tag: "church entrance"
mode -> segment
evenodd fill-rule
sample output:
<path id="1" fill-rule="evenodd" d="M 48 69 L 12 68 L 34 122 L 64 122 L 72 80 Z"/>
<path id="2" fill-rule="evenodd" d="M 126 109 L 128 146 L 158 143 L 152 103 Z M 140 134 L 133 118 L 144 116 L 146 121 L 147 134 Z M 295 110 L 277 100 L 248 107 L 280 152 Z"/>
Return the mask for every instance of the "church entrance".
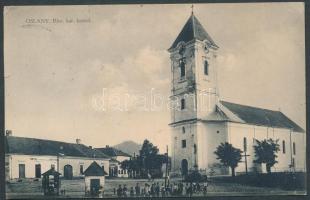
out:
<path id="1" fill-rule="evenodd" d="M 72 179 L 73 175 L 73 170 L 71 165 L 65 165 L 64 168 L 64 178 L 67 179 Z"/>
<path id="2" fill-rule="evenodd" d="M 181 170 L 182 176 L 187 176 L 188 172 L 188 161 L 185 159 L 184 158 L 181 162 Z"/>

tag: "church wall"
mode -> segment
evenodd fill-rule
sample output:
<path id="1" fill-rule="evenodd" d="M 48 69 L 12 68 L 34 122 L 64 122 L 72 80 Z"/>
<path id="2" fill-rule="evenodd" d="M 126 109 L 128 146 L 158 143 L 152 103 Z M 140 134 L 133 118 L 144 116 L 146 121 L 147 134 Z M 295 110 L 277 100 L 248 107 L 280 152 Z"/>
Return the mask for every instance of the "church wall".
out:
<path id="1" fill-rule="evenodd" d="M 178 104 L 178 108 L 176 109 L 172 109 L 172 123 L 174 122 L 178 122 L 183 120 L 192 119 L 196 118 L 195 105 L 195 97 L 194 93 L 190 93 L 192 94 L 182 94 L 175 97 L 174 98 L 175 102 L 176 100 Z M 181 110 L 180 108 L 181 104 L 180 102 L 183 97 L 185 100 L 185 109 Z"/>
<path id="2" fill-rule="evenodd" d="M 244 124 L 234 123 L 229 123 L 228 128 L 228 140 L 233 146 L 242 150 L 243 152 L 243 137 L 247 138 L 247 154 L 251 156 L 247 156 L 248 166 L 248 171 L 258 170 L 259 171 L 266 172 L 265 164 L 257 168 L 257 164 L 253 163 L 254 158 L 255 160 L 254 143 L 255 145 L 254 139 L 260 140 L 271 138 L 275 140 L 279 139 L 278 143 L 280 146 L 280 150 L 277 154 L 277 159 L 278 163 L 274 165 L 271 170 L 275 172 L 289 171 L 289 165 L 291 164 L 291 154 L 292 148 L 290 144 L 290 130 L 286 129 L 265 127 L 263 126 L 257 126 Z M 305 151 L 304 134 L 300 133 L 292 133 L 292 143 L 295 142 L 296 146 L 296 155 L 293 155 L 292 157 L 295 158 L 296 170 L 301 171 L 305 169 L 304 165 L 305 155 Z M 236 173 L 241 173 L 245 172 L 245 163 L 241 162 L 236 169 Z M 283 147 L 282 143 L 283 139 L 285 142 L 285 153 L 283 153 Z M 244 162 L 244 156 L 242 160 Z"/>
<path id="3" fill-rule="evenodd" d="M 172 137 L 171 139 L 172 143 L 171 152 L 172 158 L 171 163 L 172 161 L 172 174 L 181 174 L 181 163 L 184 158 L 188 161 L 188 169 L 189 169 L 193 168 L 195 163 L 194 150 L 194 146 L 196 139 L 196 123 L 184 123 L 173 127 L 171 127 Z M 186 140 L 186 147 L 182 149 L 182 140 Z M 186 128 L 185 129 L 185 133 L 183 133 L 182 127 Z"/>
<path id="4" fill-rule="evenodd" d="M 215 172 L 215 173 L 220 174 L 226 174 L 228 170 L 221 168 L 218 167 L 219 162 L 216 158 L 216 156 L 214 152 L 218 146 L 226 141 L 227 141 L 227 127 L 225 122 L 199 122 L 198 125 L 197 132 L 198 138 L 197 136 L 198 144 L 198 165 L 199 169 L 204 170 L 208 173 L 209 173 L 211 169 L 216 171 Z"/>
<path id="5" fill-rule="evenodd" d="M 216 97 L 217 89 L 217 71 L 216 52 L 211 49 L 205 50 L 203 42 L 196 41 L 195 46 L 195 73 L 197 100 L 197 117 L 202 119 L 215 109 L 215 105 L 217 102 L 217 95 Z M 209 62 L 208 63 L 208 75 L 204 74 L 204 69 L 205 61 Z"/>

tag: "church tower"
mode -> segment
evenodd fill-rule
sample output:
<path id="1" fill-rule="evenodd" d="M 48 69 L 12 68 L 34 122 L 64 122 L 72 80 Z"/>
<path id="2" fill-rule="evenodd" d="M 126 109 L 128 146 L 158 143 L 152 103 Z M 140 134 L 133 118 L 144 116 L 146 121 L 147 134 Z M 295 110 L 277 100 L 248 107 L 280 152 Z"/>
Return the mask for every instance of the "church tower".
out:
<path id="1" fill-rule="evenodd" d="M 198 139 L 199 135 L 198 131 L 201 120 L 206 118 L 214 112 L 218 100 L 217 71 L 216 60 L 218 47 L 203 27 L 196 17 L 192 13 L 181 31 L 171 46 L 168 50 L 170 54 L 171 64 L 171 124 L 170 122 L 172 136 L 171 140 L 172 144 L 172 173 L 181 174 L 185 175 L 190 170 L 196 167 L 201 168 L 203 164 L 198 152 L 199 148 Z"/>

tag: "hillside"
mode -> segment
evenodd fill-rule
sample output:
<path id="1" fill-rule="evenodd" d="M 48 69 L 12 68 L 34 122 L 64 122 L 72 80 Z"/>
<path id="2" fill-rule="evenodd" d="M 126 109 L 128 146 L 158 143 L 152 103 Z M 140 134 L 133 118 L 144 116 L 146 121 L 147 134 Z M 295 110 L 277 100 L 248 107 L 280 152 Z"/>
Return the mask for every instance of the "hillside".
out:
<path id="1" fill-rule="evenodd" d="M 132 141 L 125 141 L 121 143 L 113 146 L 115 148 L 120 150 L 133 156 L 135 152 L 136 155 L 139 154 L 139 150 L 141 149 L 142 145 Z"/>

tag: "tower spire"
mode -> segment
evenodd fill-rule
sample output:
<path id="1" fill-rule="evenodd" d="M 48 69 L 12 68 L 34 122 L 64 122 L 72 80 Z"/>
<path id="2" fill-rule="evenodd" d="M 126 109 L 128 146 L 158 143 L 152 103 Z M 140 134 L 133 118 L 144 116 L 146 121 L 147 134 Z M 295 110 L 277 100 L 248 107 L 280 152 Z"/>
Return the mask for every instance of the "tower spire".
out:
<path id="1" fill-rule="evenodd" d="M 193 16 L 194 12 L 194 5 L 192 3 L 191 8 L 191 13 Z"/>

